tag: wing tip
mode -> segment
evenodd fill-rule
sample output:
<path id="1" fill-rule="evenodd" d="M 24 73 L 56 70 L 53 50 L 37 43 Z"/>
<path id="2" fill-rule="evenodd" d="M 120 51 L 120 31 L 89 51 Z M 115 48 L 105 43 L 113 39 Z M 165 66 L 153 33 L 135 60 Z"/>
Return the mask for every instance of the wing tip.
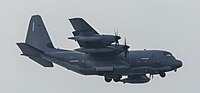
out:
<path id="1" fill-rule="evenodd" d="M 72 18 L 69 18 L 70 21 L 75 20 L 85 20 L 81 17 L 76 17 Z"/>
<path id="2" fill-rule="evenodd" d="M 31 16 L 33 17 L 42 17 L 38 14 L 34 14 L 34 15 Z"/>

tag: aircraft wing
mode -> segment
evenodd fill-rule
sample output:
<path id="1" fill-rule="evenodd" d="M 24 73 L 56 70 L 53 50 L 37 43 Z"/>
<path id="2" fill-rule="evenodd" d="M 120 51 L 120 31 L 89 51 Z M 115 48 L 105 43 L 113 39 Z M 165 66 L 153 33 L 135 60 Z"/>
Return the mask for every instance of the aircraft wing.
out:
<path id="1" fill-rule="evenodd" d="M 73 19 L 69 19 L 69 20 L 73 27 L 75 31 L 72 32 L 74 36 L 82 36 L 87 37 L 88 36 L 99 35 L 99 33 L 87 23 L 84 19 L 80 18 L 71 18 Z M 94 46 L 89 43 L 84 42 L 80 41 L 77 41 L 80 47 L 92 46 Z"/>
<path id="2" fill-rule="evenodd" d="M 86 36 L 90 35 L 99 34 L 96 30 L 95 32 L 95 29 L 90 26 L 84 19 L 80 18 L 73 18 L 68 20 L 70 21 L 70 22 L 75 30 L 74 33 L 73 31 L 74 36 L 81 35 Z"/>

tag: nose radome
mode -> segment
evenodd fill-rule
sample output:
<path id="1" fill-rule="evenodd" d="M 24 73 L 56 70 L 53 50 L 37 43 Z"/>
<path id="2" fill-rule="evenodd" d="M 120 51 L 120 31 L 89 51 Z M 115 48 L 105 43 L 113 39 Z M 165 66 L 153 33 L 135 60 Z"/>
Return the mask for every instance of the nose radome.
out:
<path id="1" fill-rule="evenodd" d="M 177 60 L 176 63 L 176 67 L 178 68 L 182 67 L 183 64 L 182 63 L 180 60 Z"/>

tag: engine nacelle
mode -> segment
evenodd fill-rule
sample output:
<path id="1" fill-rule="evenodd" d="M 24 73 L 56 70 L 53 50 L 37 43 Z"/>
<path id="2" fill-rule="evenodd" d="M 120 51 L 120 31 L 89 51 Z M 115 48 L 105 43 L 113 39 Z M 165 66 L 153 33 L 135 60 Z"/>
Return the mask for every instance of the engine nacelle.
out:
<path id="1" fill-rule="evenodd" d="M 94 44 L 98 43 L 99 44 L 105 46 L 106 45 L 110 45 L 115 42 L 118 43 L 119 43 L 118 40 L 122 38 L 120 36 L 110 35 L 91 35 L 81 36 L 77 35 L 79 36 L 70 37 L 67 39 L 71 39 L 76 41 L 89 43 Z"/>
<path id="2" fill-rule="evenodd" d="M 126 83 L 146 83 L 150 81 L 150 77 L 149 79 L 146 75 L 136 75 L 132 76 L 127 76 L 129 77 L 121 80 L 120 79 L 121 82 Z"/>
<path id="3" fill-rule="evenodd" d="M 76 41 L 87 42 L 97 42 L 101 40 L 101 37 L 99 36 L 73 36 L 75 37 L 70 37 L 67 39 L 71 39 Z"/>

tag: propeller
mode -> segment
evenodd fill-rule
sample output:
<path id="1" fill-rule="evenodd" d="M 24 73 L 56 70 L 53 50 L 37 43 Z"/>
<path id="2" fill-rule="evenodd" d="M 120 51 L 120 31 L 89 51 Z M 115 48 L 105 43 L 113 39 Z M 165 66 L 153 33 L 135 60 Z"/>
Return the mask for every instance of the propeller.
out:
<path id="1" fill-rule="evenodd" d="M 152 79 L 154 78 L 153 74 L 149 74 L 149 78 Z"/>
<path id="2" fill-rule="evenodd" d="M 130 48 L 127 44 L 126 38 L 125 36 L 124 47 L 125 51 L 124 49 L 125 54 L 125 58 L 127 58 L 127 55 L 129 51 L 127 50 Z"/>
<path id="3" fill-rule="evenodd" d="M 115 45 L 119 45 L 119 41 L 118 40 L 122 38 L 118 35 L 118 27 L 117 30 L 116 29 L 114 37 L 115 39 Z"/>

